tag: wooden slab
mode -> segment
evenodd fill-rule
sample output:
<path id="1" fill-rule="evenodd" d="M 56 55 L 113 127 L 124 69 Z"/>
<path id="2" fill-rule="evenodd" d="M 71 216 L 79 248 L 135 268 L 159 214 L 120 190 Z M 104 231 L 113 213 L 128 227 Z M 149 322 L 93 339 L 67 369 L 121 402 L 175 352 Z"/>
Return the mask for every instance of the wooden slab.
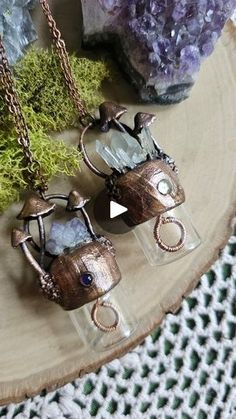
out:
<path id="1" fill-rule="evenodd" d="M 179 306 L 183 297 L 196 285 L 200 277 L 212 264 L 225 244 L 231 232 L 230 225 L 234 215 L 236 206 L 236 132 L 235 128 L 236 114 L 236 65 L 235 42 L 229 32 L 225 32 L 214 53 L 203 65 L 199 79 L 192 92 L 190 99 L 178 105 L 170 107 L 144 106 L 138 105 L 130 88 L 122 80 L 118 85 L 113 87 L 110 98 L 129 106 L 129 119 L 133 113 L 143 109 L 149 112 L 158 112 L 159 118 L 153 129 L 164 148 L 175 157 L 180 169 L 181 179 L 186 191 L 188 210 L 203 241 L 202 245 L 193 253 L 170 265 L 156 268 L 148 266 L 140 248 L 131 232 L 121 235 L 113 235 L 112 239 L 117 249 L 118 260 L 123 272 L 123 284 L 130 296 L 130 307 L 134 309 L 139 320 L 139 325 L 135 334 L 120 347 L 107 353 L 95 353 L 83 345 L 70 320 L 68 314 L 55 305 L 46 301 L 39 295 L 31 269 L 26 266 L 19 251 L 11 249 L 9 235 L 20 207 L 15 205 L 0 220 L 0 289 L 0 400 L 2 404 L 19 400 L 38 393 L 43 389 L 50 390 L 95 369 L 116 357 L 124 354 L 144 339 L 147 334 L 160 323 L 166 312 L 175 311 Z M 102 182 L 90 173 L 83 167 L 76 179 L 56 181 L 51 187 L 52 191 L 68 191 L 71 187 L 82 186 L 92 197 L 102 189 Z M 67 139 L 77 145 L 78 133 L 74 131 L 67 134 Z M 66 30 L 79 30 L 73 20 Z M 91 142 L 88 149 L 92 152 L 95 145 Z M 37 21 L 41 22 L 41 15 L 36 15 Z"/>

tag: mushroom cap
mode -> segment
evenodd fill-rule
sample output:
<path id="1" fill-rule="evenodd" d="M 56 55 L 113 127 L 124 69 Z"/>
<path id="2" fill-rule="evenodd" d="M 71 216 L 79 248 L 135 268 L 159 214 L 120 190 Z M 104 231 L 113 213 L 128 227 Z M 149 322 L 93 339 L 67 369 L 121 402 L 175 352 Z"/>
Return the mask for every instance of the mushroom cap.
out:
<path id="1" fill-rule="evenodd" d="M 52 212 L 55 208 L 55 204 L 49 202 L 43 199 L 36 194 L 31 194 L 26 200 L 22 209 L 20 213 L 17 218 L 21 220 L 24 219 L 31 219 L 36 218 L 40 216 L 45 216 Z"/>
<path id="2" fill-rule="evenodd" d="M 15 248 L 19 246 L 21 244 L 31 239 L 31 235 L 22 230 L 18 229 L 13 229 L 12 232 L 11 238 L 12 246 Z"/>
<path id="3" fill-rule="evenodd" d="M 134 120 L 135 126 L 135 131 L 140 132 L 144 127 L 148 127 L 149 125 L 153 123 L 156 118 L 156 115 L 142 112 L 138 112 L 135 116 Z"/>
<path id="4" fill-rule="evenodd" d="M 88 198 L 84 198 L 78 191 L 74 190 L 72 190 L 69 195 L 68 197 L 68 201 L 66 209 L 68 211 L 75 211 L 80 209 L 84 207 L 86 203 L 91 199 Z"/>
<path id="5" fill-rule="evenodd" d="M 124 107 L 112 102 L 108 101 L 104 102 L 99 106 L 100 117 L 101 125 L 105 125 L 114 119 L 119 119 L 123 114 L 127 112 L 127 109 Z"/>

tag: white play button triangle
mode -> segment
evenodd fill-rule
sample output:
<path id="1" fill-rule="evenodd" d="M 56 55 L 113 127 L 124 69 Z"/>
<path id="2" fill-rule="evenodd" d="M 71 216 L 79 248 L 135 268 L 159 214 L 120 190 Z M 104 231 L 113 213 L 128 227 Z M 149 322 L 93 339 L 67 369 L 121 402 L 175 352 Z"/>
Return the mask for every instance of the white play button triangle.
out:
<path id="1" fill-rule="evenodd" d="M 129 210 L 124 206 L 117 203 L 111 200 L 110 203 L 110 217 L 111 219 L 116 217 L 125 212 Z"/>

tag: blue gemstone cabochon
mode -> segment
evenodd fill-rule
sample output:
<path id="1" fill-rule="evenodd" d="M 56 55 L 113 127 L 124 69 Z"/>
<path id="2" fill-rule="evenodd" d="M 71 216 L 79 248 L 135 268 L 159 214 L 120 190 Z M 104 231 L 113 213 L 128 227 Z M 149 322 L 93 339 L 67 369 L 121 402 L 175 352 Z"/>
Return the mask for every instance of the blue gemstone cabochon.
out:
<path id="1" fill-rule="evenodd" d="M 80 277 L 80 281 L 83 286 L 88 287 L 91 285 L 92 285 L 93 281 L 94 278 L 92 273 L 88 272 L 83 273 Z"/>

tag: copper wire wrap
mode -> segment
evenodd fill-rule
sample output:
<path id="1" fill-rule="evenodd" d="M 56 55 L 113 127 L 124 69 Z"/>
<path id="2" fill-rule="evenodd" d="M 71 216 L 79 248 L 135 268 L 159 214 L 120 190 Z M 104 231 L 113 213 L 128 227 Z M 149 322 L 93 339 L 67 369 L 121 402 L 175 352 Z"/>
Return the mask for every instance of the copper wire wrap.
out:
<path id="1" fill-rule="evenodd" d="M 154 228 L 154 236 L 157 243 L 162 250 L 173 253 L 178 251 L 184 246 L 186 239 L 186 231 L 185 227 L 182 222 L 178 219 L 177 218 L 168 216 L 169 217 L 159 216 L 158 215 Z M 169 223 L 173 223 L 177 225 L 178 226 L 180 230 L 181 236 L 177 244 L 172 246 L 168 245 L 164 243 L 160 236 L 160 230 L 162 225 L 169 224 Z"/>
<path id="2" fill-rule="evenodd" d="M 119 313 L 117 309 L 112 303 L 104 301 L 100 302 L 98 299 L 93 306 L 91 312 L 91 317 L 96 327 L 103 332 L 107 333 L 115 331 L 119 325 L 120 319 Z M 109 326 L 107 326 L 103 324 L 99 321 L 97 317 L 99 309 L 100 307 L 110 309 L 114 314 L 115 315 L 115 319 L 113 323 Z"/>
<path id="3" fill-rule="evenodd" d="M 105 179 L 107 179 L 107 178 L 109 175 L 105 173 L 100 170 L 93 164 L 89 158 L 89 157 L 84 144 L 84 139 L 85 135 L 89 129 L 94 127 L 94 125 L 93 123 L 89 123 L 88 125 L 84 127 L 82 131 L 80 136 L 78 149 L 82 152 L 84 161 L 88 168 L 96 175 Z"/>

